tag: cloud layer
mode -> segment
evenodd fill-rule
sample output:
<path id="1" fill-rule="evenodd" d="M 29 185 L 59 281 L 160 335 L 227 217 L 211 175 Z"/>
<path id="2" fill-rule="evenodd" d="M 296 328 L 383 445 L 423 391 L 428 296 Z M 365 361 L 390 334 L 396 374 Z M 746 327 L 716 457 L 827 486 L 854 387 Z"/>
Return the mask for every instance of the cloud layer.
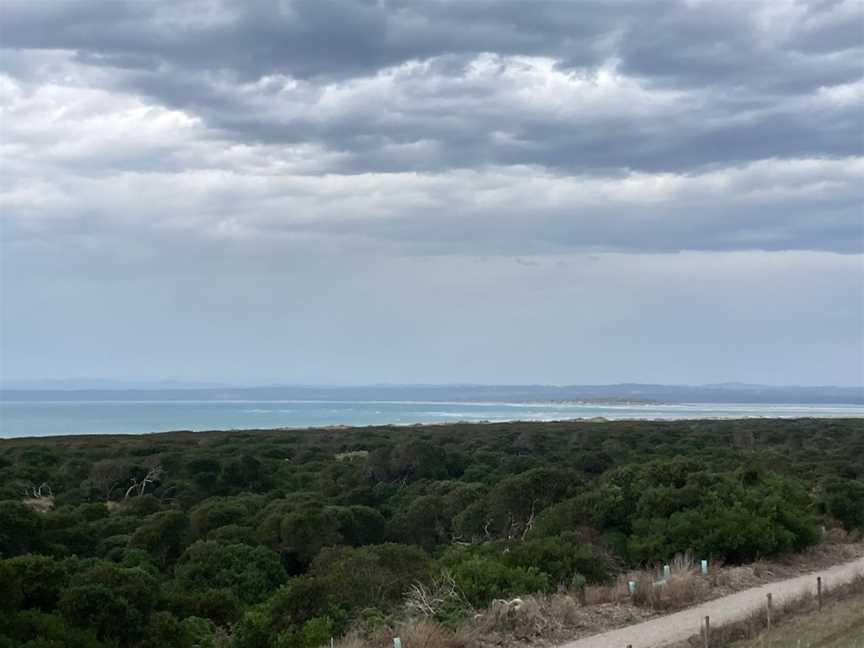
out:
<path id="1" fill-rule="evenodd" d="M 8 296 L 24 295 L 22 275 L 48 282 L 65 272 L 97 281 L 144 272 L 167 279 L 201 271 L 218 282 L 248 267 L 271 278 L 298 272 L 312 283 L 323 265 L 352 269 L 388 258 L 405 273 L 404 259 L 451 259 L 454 268 L 478 258 L 535 262 L 552 268 L 567 255 L 676 255 L 685 275 L 698 254 L 756 254 L 750 260 L 782 254 L 860 255 L 864 249 L 864 69 L 864 17 L 858 0 L 673 0 L 634 2 L 350 1 L 40 2 L 8 0 L 0 6 L 0 208 L 2 216 L 3 284 Z M 3 318 L 14 319 L 27 299 L 8 297 Z M 826 272 L 847 273 L 861 264 L 826 261 Z M 835 297 L 861 304 L 855 280 Z M 23 360 L 6 371 L 23 373 Z M 22 342 L 6 335 L 4 346 Z"/>
<path id="2" fill-rule="evenodd" d="M 861 249 L 862 54 L 860 3 L 852 2 L 771 2 L 636 2 L 628 8 L 606 3 L 455 3 L 285 2 L 262 3 L 6 2 L 3 9 L 4 212 L 12 219 L 12 236 L 45 231 L 45 220 L 61 221 L 60 230 L 125 225 L 151 231 L 168 226 L 206 236 L 363 236 L 433 249 L 476 244 L 509 253 L 515 247 L 569 246 L 618 249 L 826 249 L 847 252 Z M 142 193 L 158 198 L 155 203 L 136 200 Z M 491 233 L 477 242 L 471 234 Z"/>

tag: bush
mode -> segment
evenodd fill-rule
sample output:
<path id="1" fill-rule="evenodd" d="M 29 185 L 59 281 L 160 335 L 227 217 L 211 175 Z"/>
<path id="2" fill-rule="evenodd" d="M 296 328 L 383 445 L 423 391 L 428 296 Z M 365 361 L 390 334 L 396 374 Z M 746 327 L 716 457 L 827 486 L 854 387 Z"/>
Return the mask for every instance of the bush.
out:
<path id="1" fill-rule="evenodd" d="M 61 593 L 67 585 L 72 564 L 67 562 L 59 561 L 46 556 L 32 554 L 18 557 L 5 561 L 5 565 L 9 572 L 10 582 L 18 582 L 23 594 L 21 605 L 26 608 L 37 608 L 47 612 L 55 611 Z"/>
<path id="2" fill-rule="evenodd" d="M 335 632 L 335 624 L 328 616 L 314 617 L 306 621 L 299 630 L 285 630 L 277 635 L 273 644 L 273 648 L 318 648 L 329 643 Z"/>
<path id="3" fill-rule="evenodd" d="M 11 557 L 36 550 L 40 543 L 40 536 L 42 529 L 42 522 L 38 514 L 19 502 L 8 500 L 0 502 L 0 557 Z"/>
<path id="4" fill-rule="evenodd" d="M 484 607 L 497 598 L 522 595 L 537 592 L 544 592 L 550 590 L 550 580 L 548 575 L 533 567 L 514 567 L 492 557 L 468 554 L 463 556 L 446 556 L 443 562 L 452 575 L 460 592 L 470 604 L 476 607 Z"/>
<path id="5" fill-rule="evenodd" d="M 284 583 L 287 577 L 277 554 L 266 547 L 253 547 L 243 544 L 228 544 L 212 541 L 197 541 L 186 550 L 179 561 L 175 572 L 178 582 L 189 590 L 226 588 L 232 591 L 242 600 L 248 602 L 255 602 L 263 600 L 274 590 Z"/>
<path id="6" fill-rule="evenodd" d="M 637 480 L 642 486 L 634 508 L 642 512 L 632 517 L 632 533 L 627 544 L 628 557 L 635 563 L 665 559 L 692 550 L 701 555 L 722 558 L 730 562 L 738 562 L 800 550 L 818 541 L 819 536 L 812 499 L 800 483 L 769 473 L 763 474 L 748 470 L 739 473 L 706 479 L 699 473 L 684 477 L 678 493 L 670 492 L 665 495 L 665 501 L 680 501 L 677 505 L 666 506 L 658 504 L 658 492 L 650 480 Z M 706 481 L 710 484 L 693 500 L 691 484 Z M 644 497 L 654 504 L 649 506 Z"/>
<path id="7" fill-rule="evenodd" d="M 400 602 L 411 583 L 428 579 L 431 573 L 431 562 L 427 554 L 419 547 L 390 543 L 357 548 L 341 547 L 322 550 L 312 565 L 311 574 L 322 579 L 326 583 L 335 601 L 349 609 L 371 606 L 385 608 Z"/>
<path id="8" fill-rule="evenodd" d="M 830 514 L 840 521 L 847 531 L 858 529 L 864 530 L 864 482 L 850 479 L 835 479 L 827 482 L 824 488 L 825 494 L 825 502 L 827 510 Z"/>
<path id="9" fill-rule="evenodd" d="M 113 643 L 100 641 L 94 628 L 80 628 L 70 624 L 57 614 L 51 614 L 35 610 L 26 610 L 13 615 L 0 616 L 0 648 L 112 648 Z"/>
<path id="10" fill-rule="evenodd" d="M 552 585 L 568 584 L 577 576 L 582 576 L 586 581 L 594 583 L 606 580 L 610 576 L 611 565 L 589 545 L 579 543 L 578 535 L 573 532 L 550 537 L 531 539 L 514 544 L 505 555 L 505 559 L 508 564 L 519 567 L 532 568 L 548 575 Z"/>

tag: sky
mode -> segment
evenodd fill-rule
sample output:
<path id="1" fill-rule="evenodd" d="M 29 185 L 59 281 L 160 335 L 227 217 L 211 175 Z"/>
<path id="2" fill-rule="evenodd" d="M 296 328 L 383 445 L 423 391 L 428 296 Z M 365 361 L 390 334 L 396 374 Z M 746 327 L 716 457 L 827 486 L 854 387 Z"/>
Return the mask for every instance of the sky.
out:
<path id="1" fill-rule="evenodd" d="M 859 385 L 864 382 L 864 10 L 861 0 L 416 1 L 1 1 L 0 18 L 0 376 L 4 381 L 79 378 L 305 384 L 431 383 L 594 384 L 628 381 L 685 384 L 724 382 Z"/>

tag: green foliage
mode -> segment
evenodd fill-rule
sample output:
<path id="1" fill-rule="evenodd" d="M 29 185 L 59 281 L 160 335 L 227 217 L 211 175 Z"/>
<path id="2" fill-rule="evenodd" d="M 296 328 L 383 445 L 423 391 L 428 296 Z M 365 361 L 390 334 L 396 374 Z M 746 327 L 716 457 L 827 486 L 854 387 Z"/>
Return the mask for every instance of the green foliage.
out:
<path id="1" fill-rule="evenodd" d="M 225 588 L 233 592 L 243 601 L 252 603 L 262 600 L 285 581 L 287 576 L 280 562 L 278 554 L 264 547 L 252 547 L 242 544 L 228 544 L 212 541 L 198 541 L 189 547 L 182 556 L 176 568 L 176 577 L 179 583 L 188 590 L 212 589 Z"/>
<path id="2" fill-rule="evenodd" d="M 189 523 L 188 517 L 180 511 L 172 511 L 168 510 L 152 514 L 138 528 L 129 540 L 129 546 L 147 551 L 156 562 L 163 567 L 174 563 L 179 556 L 187 540 Z"/>
<path id="3" fill-rule="evenodd" d="M 243 605 L 238 597 L 231 591 L 227 589 L 197 589 L 191 592 L 181 588 L 175 581 L 163 589 L 163 605 L 174 612 L 179 618 L 192 617 L 204 618 L 219 626 L 228 626 L 239 620 L 243 613 Z"/>
<path id="4" fill-rule="evenodd" d="M 26 608 L 36 608 L 45 611 L 52 611 L 56 608 L 60 595 L 69 582 L 70 571 L 75 566 L 67 561 L 60 562 L 46 556 L 30 554 L 4 561 L 3 565 L 7 573 L 8 582 L 18 582 L 22 593 L 21 605 Z"/>
<path id="5" fill-rule="evenodd" d="M 20 572 L 11 565 L 9 560 L 4 561 L 0 560 L 0 581 L 3 585 L 3 594 L 0 598 L 0 613 L 6 613 L 18 610 L 24 600 L 23 584 Z"/>
<path id="6" fill-rule="evenodd" d="M 0 502 L 0 557 L 10 557 L 37 550 L 40 545 L 42 522 L 38 514 L 20 502 L 6 500 Z"/>
<path id="7" fill-rule="evenodd" d="M 322 550 L 312 565 L 311 574 L 326 583 L 334 601 L 346 607 L 357 607 L 368 606 L 385 608 L 399 602 L 407 589 L 414 582 L 428 578 L 431 570 L 431 560 L 423 550 L 417 547 L 391 543 L 357 548 L 341 547 Z"/>
<path id="8" fill-rule="evenodd" d="M 264 505 L 264 498 L 257 496 L 243 496 L 241 497 L 217 497 L 208 499 L 190 511 L 189 516 L 192 536 L 198 539 L 207 537 L 210 532 L 225 526 L 239 524 L 247 520 Z"/>
<path id="9" fill-rule="evenodd" d="M 268 611 L 266 605 L 258 605 L 247 610 L 239 621 L 233 628 L 231 648 L 269 648 L 272 631 Z"/>
<path id="10" fill-rule="evenodd" d="M 341 520 L 336 508 L 322 505 L 319 501 L 308 501 L 288 502 L 278 507 L 268 507 L 258 532 L 261 539 L 272 548 L 289 556 L 303 570 L 323 547 L 340 544 L 345 541 L 341 532 Z"/>
<path id="11" fill-rule="evenodd" d="M 492 489 L 487 498 L 487 518 L 492 532 L 505 537 L 514 537 L 522 534 L 532 519 L 544 508 L 567 497 L 580 485 L 580 481 L 574 473 L 562 470 L 542 468 L 536 468 L 502 480 Z"/>
<path id="12" fill-rule="evenodd" d="M 595 551 L 591 544 L 580 544 L 580 537 L 575 532 L 567 532 L 559 535 L 528 539 L 513 545 L 504 556 L 507 564 L 518 567 L 533 569 L 540 573 L 547 575 L 552 585 L 570 585 L 575 577 L 580 576 L 592 583 L 601 582 L 607 578 L 612 569 L 607 558 Z"/>
<path id="13" fill-rule="evenodd" d="M 217 626 L 210 620 L 205 618 L 194 616 L 189 616 L 180 621 L 180 632 L 192 648 L 216 648 L 217 634 Z"/>
<path id="14" fill-rule="evenodd" d="M 319 648 L 329 643 L 330 638 L 335 635 L 335 624 L 329 616 L 309 618 L 298 630 L 290 629 L 284 630 L 276 636 L 271 648 Z"/>
<path id="15" fill-rule="evenodd" d="M 114 643 L 100 640 L 94 628 L 81 628 L 70 624 L 58 614 L 51 614 L 36 610 L 24 610 L 12 615 L 0 615 L 0 647 L 19 648 L 113 648 Z"/>
<path id="16" fill-rule="evenodd" d="M 465 597 L 439 612 L 438 622 L 457 623 L 469 610 L 490 600 L 604 580 L 624 566 L 656 561 L 688 549 L 733 561 L 799 550 L 818 539 L 818 525 L 840 522 L 848 529 L 864 528 L 864 422 L 857 420 L 787 420 L 513 423 L 402 428 L 192 433 L 114 437 L 0 440 L 0 647 L 141 648 L 145 645 L 214 648 L 228 637 L 238 648 L 317 645 L 339 635 L 355 619 L 386 625 L 414 582 L 429 584 L 443 569 L 452 574 Z M 163 471 L 143 496 L 124 496 L 130 481 L 157 463 Z M 52 501 L 22 502 L 22 485 L 47 481 L 56 495 Z"/>
<path id="17" fill-rule="evenodd" d="M 642 497 L 655 497 L 657 490 L 646 485 L 636 509 L 644 511 L 643 516 L 635 518 L 629 544 L 630 559 L 637 561 L 648 561 L 670 557 L 676 553 L 692 550 L 700 555 L 720 557 L 733 563 L 802 549 L 816 542 L 819 536 L 813 501 L 800 484 L 773 474 L 754 475 L 745 471 L 734 475 L 725 475 L 697 496 L 686 495 L 682 498 L 672 491 L 667 498 L 679 501 L 673 513 L 655 502 L 656 509 L 644 504 Z M 689 490 L 691 481 L 699 477 L 697 472 L 683 480 L 680 490 Z"/>
<path id="18" fill-rule="evenodd" d="M 848 479 L 841 479 L 835 478 L 828 481 L 825 485 L 825 502 L 828 512 L 842 523 L 845 529 L 850 530 L 859 529 L 864 531 L 864 481 Z"/>
<path id="19" fill-rule="evenodd" d="M 276 632 L 289 628 L 301 626 L 308 620 L 324 613 L 335 605 L 335 599 L 331 584 L 325 578 L 306 576 L 301 576 L 292 579 L 273 596 L 269 603 L 269 624 Z"/>
<path id="20" fill-rule="evenodd" d="M 449 550 L 440 562 L 453 577 L 460 592 L 470 604 L 476 607 L 484 607 L 496 598 L 517 596 L 529 592 L 542 592 L 549 591 L 551 587 L 549 576 L 533 567 L 512 566 L 495 557 L 458 550 Z"/>
<path id="21" fill-rule="evenodd" d="M 100 584 L 74 586 L 64 591 L 58 607 L 68 623 L 92 630 L 102 639 L 113 638 L 125 633 L 129 629 L 127 623 L 132 622 L 134 627 L 140 629 L 141 621 L 125 599 L 114 592 L 109 588 Z"/>
<path id="22" fill-rule="evenodd" d="M 564 500 L 546 508 L 537 516 L 533 526 L 528 534 L 529 538 L 559 535 L 566 532 L 578 530 L 589 535 L 594 523 L 593 498 L 578 496 Z"/>
<path id="23" fill-rule="evenodd" d="M 84 628 L 94 629 L 100 639 L 127 642 L 139 636 L 147 622 L 147 618 L 157 601 L 158 590 L 156 578 L 139 568 L 123 568 L 110 563 L 98 562 L 73 575 L 67 588 L 63 590 L 59 599 L 58 608 L 69 623 Z"/>

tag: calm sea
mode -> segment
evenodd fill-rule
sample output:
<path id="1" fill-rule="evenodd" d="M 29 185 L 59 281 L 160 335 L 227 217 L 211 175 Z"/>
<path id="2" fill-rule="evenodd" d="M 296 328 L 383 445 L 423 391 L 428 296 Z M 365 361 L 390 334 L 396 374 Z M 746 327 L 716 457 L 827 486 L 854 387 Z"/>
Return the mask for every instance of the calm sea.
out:
<path id="1" fill-rule="evenodd" d="M 200 430 L 260 428 L 431 423 L 463 421 L 547 421 L 599 417 L 621 419 L 737 418 L 742 417 L 864 417 L 864 405 L 680 404 L 512 403 L 369 401 L 317 401 L 144 401 L 24 402 L 0 402 L 0 438 L 81 434 L 141 433 L 177 430 Z"/>

